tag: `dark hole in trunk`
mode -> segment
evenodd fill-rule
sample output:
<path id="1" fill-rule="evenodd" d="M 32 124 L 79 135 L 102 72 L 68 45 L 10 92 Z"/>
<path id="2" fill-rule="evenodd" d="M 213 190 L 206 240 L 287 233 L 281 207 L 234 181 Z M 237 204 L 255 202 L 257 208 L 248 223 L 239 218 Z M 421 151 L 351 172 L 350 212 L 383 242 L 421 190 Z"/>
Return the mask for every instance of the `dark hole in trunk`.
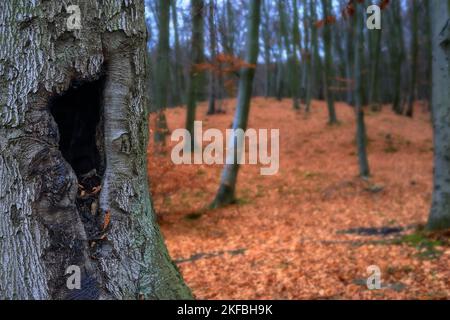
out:
<path id="1" fill-rule="evenodd" d="M 102 133 L 102 95 L 104 83 L 104 79 L 103 78 L 92 82 L 82 82 L 74 81 L 69 89 L 64 94 L 52 98 L 50 102 L 50 110 L 58 126 L 60 138 L 59 145 L 60 150 L 65 159 L 71 166 L 79 179 L 95 170 L 97 174 L 101 174 L 104 168 L 100 148 L 101 150 L 103 142 Z"/>
<path id="2" fill-rule="evenodd" d="M 99 201 L 100 189 L 105 168 L 103 115 L 103 100 L 104 76 L 98 80 L 90 82 L 84 82 L 74 81 L 66 92 L 61 95 L 52 98 L 49 103 L 49 109 L 57 124 L 60 138 L 59 147 L 63 156 L 76 173 L 78 180 L 78 192 L 75 202 L 89 240 L 93 243 L 100 239 L 105 231 L 104 222 L 106 213 L 100 210 Z M 91 250 L 96 249 L 90 245 Z"/>

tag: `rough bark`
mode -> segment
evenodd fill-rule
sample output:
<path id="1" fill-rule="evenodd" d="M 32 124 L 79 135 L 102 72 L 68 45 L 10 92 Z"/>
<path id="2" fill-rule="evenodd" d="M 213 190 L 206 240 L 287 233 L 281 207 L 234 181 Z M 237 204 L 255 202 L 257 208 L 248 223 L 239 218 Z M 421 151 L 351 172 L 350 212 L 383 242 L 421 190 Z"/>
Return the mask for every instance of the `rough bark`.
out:
<path id="1" fill-rule="evenodd" d="M 259 31 L 261 11 L 261 0 L 251 0 L 246 44 L 246 63 L 253 65 L 255 67 L 246 67 L 241 70 L 239 85 L 239 90 L 235 115 L 233 126 L 233 130 L 242 129 L 246 132 L 250 108 L 250 103 L 252 94 L 253 82 L 259 50 Z M 215 208 L 219 207 L 235 202 L 235 190 L 239 166 L 237 159 L 240 159 L 242 149 L 237 147 L 243 143 L 236 140 L 238 136 L 233 136 L 233 140 L 234 155 L 233 159 L 227 159 L 227 163 L 223 170 L 220 186 L 217 195 L 211 207 Z"/>
<path id="2" fill-rule="evenodd" d="M 450 1 L 434 0 L 430 0 L 432 19 L 433 72 L 433 94 L 432 103 L 434 130 L 434 148 L 435 152 L 434 165 L 434 185 L 432 205 L 431 211 L 428 223 L 428 229 L 434 230 L 450 228 Z"/>
<path id="3" fill-rule="evenodd" d="M 0 2 L 0 151 L 0 299 L 86 299 L 187 298 L 191 296 L 169 256 L 157 225 L 148 190 L 146 170 L 146 144 L 148 132 L 145 91 L 146 30 L 143 1 L 72 1 L 81 11 L 81 30 L 68 30 L 66 21 L 69 16 L 62 1 L 39 1 L 17 0 Z M 77 191 L 82 169 L 96 169 L 101 179 L 101 191 L 97 210 L 92 211 L 97 222 L 86 221 L 77 208 Z M 64 122 L 70 123 L 72 116 L 84 117 L 77 108 L 84 110 L 82 105 L 72 105 L 78 101 L 85 102 L 99 111 L 99 121 L 94 129 L 95 137 L 89 136 L 81 127 L 67 128 L 58 123 L 52 112 L 58 114 Z M 91 146 L 97 148 L 98 158 L 94 159 L 80 149 L 81 164 L 75 172 L 75 158 L 65 159 L 62 152 L 67 132 L 75 142 L 78 136 L 89 139 Z M 78 265 L 82 271 L 82 290 L 67 290 L 65 271 L 70 265 Z M 103 232 L 102 239 L 91 238 L 96 228 Z M 71 146 L 80 148 L 76 142 L 63 151 L 69 155 Z M 68 110 L 61 100 L 76 108 Z M 106 230 L 102 230 L 106 223 L 109 216 L 111 220 Z M 76 100 L 67 99 L 73 94 Z"/>

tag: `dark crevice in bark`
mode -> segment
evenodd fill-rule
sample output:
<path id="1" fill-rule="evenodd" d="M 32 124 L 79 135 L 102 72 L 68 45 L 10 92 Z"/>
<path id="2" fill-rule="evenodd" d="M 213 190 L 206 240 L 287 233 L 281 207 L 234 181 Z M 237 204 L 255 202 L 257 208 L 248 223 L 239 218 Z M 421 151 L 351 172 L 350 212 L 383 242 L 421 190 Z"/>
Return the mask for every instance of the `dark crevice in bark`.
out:
<path id="1" fill-rule="evenodd" d="M 91 82 L 73 81 L 68 91 L 63 94 L 50 99 L 49 106 L 51 112 L 58 126 L 59 134 L 59 147 L 62 154 L 66 160 L 71 166 L 79 179 L 95 170 L 97 174 L 101 175 L 104 171 L 104 165 L 103 161 L 104 157 L 101 153 L 103 148 L 102 127 L 102 95 L 104 84 L 104 77 L 99 78 L 101 79 Z"/>
<path id="2" fill-rule="evenodd" d="M 62 94 L 49 99 L 48 107 L 58 127 L 59 137 L 58 146 L 63 157 L 73 170 L 77 177 L 78 189 L 74 204 L 81 220 L 86 239 L 78 239 L 80 253 L 84 251 L 83 255 L 91 261 L 101 257 L 104 247 L 110 247 L 106 234 L 109 227 L 109 213 L 100 209 L 99 200 L 100 188 L 106 167 L 105 157 L 103 99 L 105 79 L 105 74 L 94 81 L 82 81 L 76 80 L 72 82 L 68 90 Z M 98 299 L 98 283 L 101 277 L 98 271 L 90 270 L 84 270 L 82 278 L 82 289 L 69 291 L 65 298 L 72 299 Z M 82 265 L 86 264 L 80 259 L 70 259 Z"/>

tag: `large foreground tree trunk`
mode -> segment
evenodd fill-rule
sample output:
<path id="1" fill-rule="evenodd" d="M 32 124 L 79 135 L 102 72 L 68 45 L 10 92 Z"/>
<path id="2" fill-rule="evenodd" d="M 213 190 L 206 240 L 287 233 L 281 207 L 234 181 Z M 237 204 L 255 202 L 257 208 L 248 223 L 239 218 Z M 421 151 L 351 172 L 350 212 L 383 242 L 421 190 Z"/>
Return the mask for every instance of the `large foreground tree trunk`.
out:
<path id="1" fill-rule="evenodd" d="M 0 2 L 0 261 L 0 299 L 85 299 L 190 298 L 191 294 L 171 261 L 156 223 L 147 185 L 146 160 L 147 125 L 145 89 L 146 32 L 143 1 L 71 1 L 80 8 L 81 29 L 71 29 L 67 21 L 70 15 L 61 1 L 38 1 L 19 0 Z M 74 265 L 81 269 L 81 289 L 71 290 L 67 287 L 67 268 Z"/>
<path id="2" fill-rule="evenodd" d="M 261 12 L 261 0 L 251 0 L 246 44 L 246 63 L 254 66 L 243 68 L 240 75 L 239 88 L 237 103 L 233 125 L 234 130 L 242 129 L 243 131 L 247 130 L 248 119 L 250 108 L 250 103 L 252 95 L 253 81 L 255 73 L 259 50 L 259 31 Z M 220 207 L 235 202 L 235 190 L 239 166 L 237 159 L 241 159 L 243 150 L 237 146 L 243 146 L 243 141 L 236 141 L 242 136 L 236 135 L 232 135 L 234 152 L 234 159 L 227 159 L 227 163 L 223 169 L 221 181 L 218 192 L 212 206 L 214 208 Z"/>
<path id="3" fill-rule="evenodd" d="M 450 228 L 450 1 L 434 0 L 430 0 L 432 19 L 433 72 L 433 92 L 432 103 L 434 127 L 434 148 L 435 152 L 434 169 L 434 188 L 431 212 L 428 223 L 428 229 L 434 230 Z"/>

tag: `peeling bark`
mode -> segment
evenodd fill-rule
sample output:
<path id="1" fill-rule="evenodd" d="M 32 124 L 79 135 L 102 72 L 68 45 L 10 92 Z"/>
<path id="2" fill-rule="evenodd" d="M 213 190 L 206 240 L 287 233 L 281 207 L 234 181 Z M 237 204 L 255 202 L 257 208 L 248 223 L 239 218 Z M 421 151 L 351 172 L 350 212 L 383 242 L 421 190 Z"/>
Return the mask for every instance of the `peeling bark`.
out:
<path id="1" fill-rule="evenodd" d="M 66 12 L 65 1 L 41 1 L 13 0 L 0 3 L 0 238 L 0 299 L 133 299 L 140 298 L 157 299 L 190 298 L 191 294 L 169 256 L 157 225 L 148 190 L 146 171 L 146 144 L 148 137 L 145 94 L 146 86 L 146 31 L 143 2 L 135 0 L 70 1 L 80 6 L 82 27 L 78 30 L 68 30 L 66 21 L 70 14 Z M 82 221 L 76 202 L 80 174 L 63 155 L 60 149 L 61 138 L 57 123 L 50 109 L 53 99 L 62 96 L 75 87 L 94 82 L 104 77 L 101 94 L 100 118 L 95 137 L 100 159 L 96 165 L 102 179 L 98 213 L 101 218 L 110 213 L 111 221 L 105 237 L 93 243 L 89 242 L 86 224 Z M 65 271 L 71 265 L 78 265 L 82 271 L 82 289 L 73 291 L 67 289 Z"/>

